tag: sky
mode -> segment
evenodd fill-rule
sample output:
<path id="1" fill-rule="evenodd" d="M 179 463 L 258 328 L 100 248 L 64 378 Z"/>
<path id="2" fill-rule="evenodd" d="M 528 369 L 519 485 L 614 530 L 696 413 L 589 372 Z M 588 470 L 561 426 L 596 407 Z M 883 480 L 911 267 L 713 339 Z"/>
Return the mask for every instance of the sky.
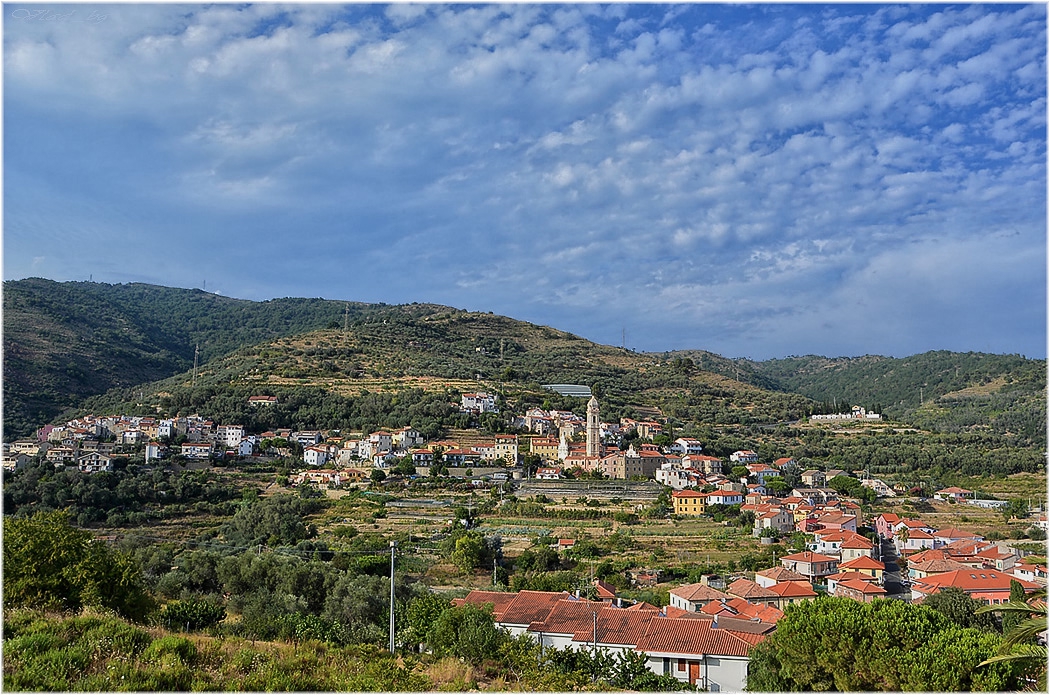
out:
<path id="1" fill-rule="evenodd" d="M 1047 355 L 1047 6 L 1043 4 L 516 4 L 216 4 L 9 4 L 3 4 L 3 279 L 30 277 L 197 288 L 242 299 L 308 297 L 393 304 L 431 302 L 548 325 L 600 343 L 647 351 L 704 349 L 729 357 L 912 355 L 934 349 Z"/>

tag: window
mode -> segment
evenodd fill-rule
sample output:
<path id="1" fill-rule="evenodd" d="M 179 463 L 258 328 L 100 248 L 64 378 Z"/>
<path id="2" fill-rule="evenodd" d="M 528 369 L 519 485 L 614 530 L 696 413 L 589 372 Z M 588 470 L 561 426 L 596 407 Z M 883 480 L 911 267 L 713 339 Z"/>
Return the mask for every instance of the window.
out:
<path id="1" fill-rule="evenodd" d="M 680 671 L 685 671 L 686 669 L 686 660 L 684 659 L 679 658 L 677 661 L 677 670 Z"/>

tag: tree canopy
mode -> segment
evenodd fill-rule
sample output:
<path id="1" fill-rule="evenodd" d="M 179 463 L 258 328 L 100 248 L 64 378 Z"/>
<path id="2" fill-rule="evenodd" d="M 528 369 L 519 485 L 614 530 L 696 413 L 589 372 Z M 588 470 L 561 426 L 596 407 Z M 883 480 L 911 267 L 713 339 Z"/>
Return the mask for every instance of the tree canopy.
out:
<path id="1" fill-rule="evenodd" d="M 1019 681 L 1014 668 L 1003 664 L 977 669 L 983 660 L 996 653 L 1001 638 L 996 634 L 958 626 L 938 612 L 925 606 L 880 599 L 866 604 L 845 598 L 825 597 L 788 606 L 774 633 L 752 651 L 747 688 L 752 691 L 819 690 L 859 691 L 946 690 L 1000 690 L 1017 688 Z"/>

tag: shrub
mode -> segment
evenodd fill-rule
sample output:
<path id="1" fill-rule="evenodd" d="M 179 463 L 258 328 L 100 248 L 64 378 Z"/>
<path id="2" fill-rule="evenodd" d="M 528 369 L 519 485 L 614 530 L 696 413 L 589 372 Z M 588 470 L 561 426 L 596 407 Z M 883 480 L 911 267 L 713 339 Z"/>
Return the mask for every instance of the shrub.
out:
<path id="1" fill-rule="evenodd" d="M 176 601 L 165 606 L 160 613 L 160 621 L 162 625 L 170 630 L 180 630 L 191 631 L 200 630 L 214 625 L 225 619 L 226 611 L 224 607 L 202 600 L 190 600 L 188 601 Z"/>
<path id="2" fill-rule="evenodd" d="M 170 663 L 165 657 L 174 657 L 177 661 L 187 665 L 192 664 L 197 654 L 197 649 L 194 643 L 187 638 L 174 635 L 170 635 L 154 640 L 146 649 L 141 656 L 144 661 L 152 663 Z"/>

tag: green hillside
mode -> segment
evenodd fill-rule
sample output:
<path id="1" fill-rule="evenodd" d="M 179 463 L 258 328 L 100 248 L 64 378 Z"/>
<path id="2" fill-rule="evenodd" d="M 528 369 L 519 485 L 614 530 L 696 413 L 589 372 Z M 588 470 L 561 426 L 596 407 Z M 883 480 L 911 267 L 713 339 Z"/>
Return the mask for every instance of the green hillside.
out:
<path id="1" fill-rule="evenodd" d="M 881 412 L 889 417 L 924 428 L 947 432 L 959 432 L 977 428 L 1012 437 L 1021 445 L 1046 446 L 1046 362 L 1013 355 L 933 351 L 905 358 L 869 356 L 855 358 L 795 357 L 749 364 L 764 385 L 803 395 L 820 402 L 822 412 L 836 412 L 858 404 Z"/>
<path id="2" fill-rule="evenodd" d="M 115 388 L 151 382 L 192 368 L 195 346 L 199 345 L 201 364 L 237 348 L 279 336 L 319 328 L 334 322 L 342 325 L 348 303 L 314 299 L 278 299 L 261 303 L 234 299 L 199 291 L 140 284 L 113 285 L 81 282 L 60 283 L 38 278 L 3 283 L 4 375 L 4 439 L 9 440 L 32 433 L 33 429 L 78 405 L 85 398 Z M 368 304 L 350 303 L 350 316 L 358 316 L 368 311 Z"/>
<path id="3" fill-rule="evenodd" d="M 794 394 L 776 393 L 699 369 L 687 360 L 598 345 L 568 333 L 496 315 L 418 304 L 381 308 L 342 327 L 309 332 L 239 349 L 198 369 L 195 385 L 190 371 L 143 388 L 118 390 L 83 404 L 95 411 L 150 407 L 173 413 L 196 411 L 266 427 L 353 428 L 396 425 L 395 419 L 415 416 L 410 424 L 429 432 L 463 423 L 446 406 L 462 392 L 484 389 L 501 393 L 510 409 L 521 413 L 531 405 L 582 409 L 583 400 L 559 396 L 543 388 L 546 383 L 588 384 L 603 401 L 603 417 L 666 418 L 674 429 L 705 424 L 756 424 L 798 419 L 814 406 L 808 399 Z M 247 395 L 278 395 L 279 405 L 261 412 L 247 406 Z M 407 412 L 410 403 L 427 412 Z"/>
<path id="4" fill-rule="evenodd" d="M 449 404 L 461 392 L 486 388 L 503 394 L 509 409 L 521 412 L 530 405 L 572 408 L 583 404 L 542 389 L 542 383 L 577 383 L 591 386 L 602 401 L 603 417 L 664 418 L 674 433 L 707 437 L 726 425 L 749 428 L 804 419 L 808 414 L 861 405 L 884 412 L 891 420 L 945 433 L 995 435 L 998 445 L 1046 449 L 1046 362 L 1013 355 L 935 352 L 899 359 L 874 356 L 855 358 L 796 357 L 762 362 L 729 359 L 701 350 L 644 354 L 594 343 L 562 331 L 487 313 L 469 312 L 432 304 L 376 305 L 319 299 L 279 299 L 263 302 L 232 299 L 198 291 L 139 284 L 59 283 L 38 278 L 4 283 L 4 439 L 13 440 L 75 408 L 100 411 L 208 412 L 214 417 L 266 427 L 293 426 L 322 429 L 411 424 L 434 432 L 464 424 Z M 263 415 L 247 407 L 247 395 L 280 395 L 281 405 Z M 199 368 L 193 380 L 194 347 L 200 345 Z"/>

